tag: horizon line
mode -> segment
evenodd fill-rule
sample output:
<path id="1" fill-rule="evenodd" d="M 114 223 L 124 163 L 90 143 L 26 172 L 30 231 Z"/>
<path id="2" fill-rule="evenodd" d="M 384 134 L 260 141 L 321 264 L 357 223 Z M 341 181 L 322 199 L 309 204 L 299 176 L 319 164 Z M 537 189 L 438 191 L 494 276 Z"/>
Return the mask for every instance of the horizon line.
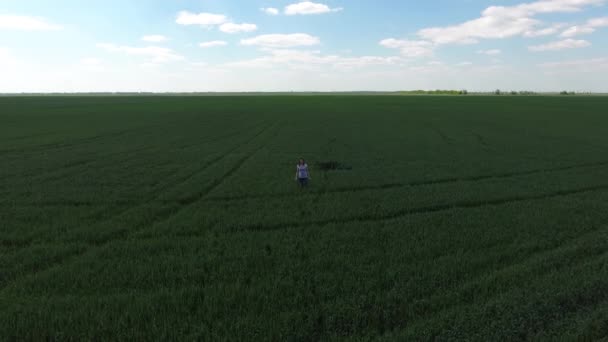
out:
<path id="1" fill-rule="evenodd" d="M 534 91 L 530 90 L 520 91 L 511 90 L 505 91 L 501 90 L 497 95 L 496 90 L 488 91 L 469 91 L 465 89 L 459 90 L 440 89 L 436 90 L 410 90 L 388 91 L 368 91 L 364 90 L 358 91 L 207 91 L 175 92 L 171 91 L 163 92 L 141 91 L 124 91 L 78 92 L 10 92 L 4 93 L 0 92 L 0 96 L 34 96 L 38 95 L 42 96 L 57 95 L 225 95 L 235 95 L 244 94 L 253 95 L 257 94 L 266 95 L 296 95 L 319 94 L 325 95 L 340 94 L 361 94 L 380 95 L 384 94 L 399 95 L 451 95 L 456 96 L 479 95 L 509 96 L 524 95 L 560 95 L 564 96 L 569 95 L 608 95 L 608 92 L 580 91 Z"/>

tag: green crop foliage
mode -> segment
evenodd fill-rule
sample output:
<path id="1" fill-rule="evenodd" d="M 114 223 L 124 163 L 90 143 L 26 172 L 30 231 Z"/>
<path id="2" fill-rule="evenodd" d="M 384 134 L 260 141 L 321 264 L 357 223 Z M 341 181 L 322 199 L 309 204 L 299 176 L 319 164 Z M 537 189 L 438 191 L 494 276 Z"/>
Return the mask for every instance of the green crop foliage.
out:
<path id="1" fill-rule="evenodd" d="M 425 96 L 180 96 L 0 97 L 0 340 L 257 340 L 261 341 L 358 340 L 467 340 L 476 341 L 541 340 L 595 340 L 608 336 L 608 115 L 608 97 L 597 96 Z M 296 159 L 306 158 L 313 174 L 309 188 L 301 190 L 293 180 Z"/>

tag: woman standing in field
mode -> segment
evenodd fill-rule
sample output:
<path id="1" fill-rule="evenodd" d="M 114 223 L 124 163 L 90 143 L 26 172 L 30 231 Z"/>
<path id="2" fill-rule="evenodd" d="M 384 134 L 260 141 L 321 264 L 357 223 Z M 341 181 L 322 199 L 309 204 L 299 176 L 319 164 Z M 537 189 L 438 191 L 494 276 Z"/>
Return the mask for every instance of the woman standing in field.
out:
<path id="1" fill-rule="evenodd" d="M 308 166 L 304 159 L 300 159 L 296 167 L 296 174 L 295 178 L 299 183 L 301 188 L 306 187 L 310 178 L 310 176 Z"/>

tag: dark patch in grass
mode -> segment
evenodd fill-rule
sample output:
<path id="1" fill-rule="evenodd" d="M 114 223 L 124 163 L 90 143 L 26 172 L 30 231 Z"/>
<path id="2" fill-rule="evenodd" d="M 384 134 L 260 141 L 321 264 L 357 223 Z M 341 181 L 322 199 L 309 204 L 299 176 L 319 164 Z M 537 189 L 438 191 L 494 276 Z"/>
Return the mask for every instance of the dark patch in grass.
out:
<path id="1" fill-rule="evenodd" d="M 345 170 L 349 171 L 352 170 L 352 166 L 341 163 L 337 161 L 325 161 L 317 162 L 316 164 L 316 168 L 320 170 L 325 172 L 332 171 Z"/>

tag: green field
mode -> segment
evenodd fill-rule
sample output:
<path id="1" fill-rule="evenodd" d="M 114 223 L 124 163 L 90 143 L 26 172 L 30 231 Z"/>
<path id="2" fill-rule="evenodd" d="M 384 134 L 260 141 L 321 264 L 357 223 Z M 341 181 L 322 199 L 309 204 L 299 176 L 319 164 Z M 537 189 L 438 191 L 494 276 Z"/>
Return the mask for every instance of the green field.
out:
<path id="1" fill-rule="evenodd" d="M 99 340 L 376 340 L 593 340 L 608 337 L 608 97 L 342 96 L 101 97 L 0 97 L 0 339 Z M 310 188 L 301 191 L 293 180 L 297 158 L 305 157 L 313 168 Z M 332 162 L 336 168 L 322 171 L 316 165 Z"/>

